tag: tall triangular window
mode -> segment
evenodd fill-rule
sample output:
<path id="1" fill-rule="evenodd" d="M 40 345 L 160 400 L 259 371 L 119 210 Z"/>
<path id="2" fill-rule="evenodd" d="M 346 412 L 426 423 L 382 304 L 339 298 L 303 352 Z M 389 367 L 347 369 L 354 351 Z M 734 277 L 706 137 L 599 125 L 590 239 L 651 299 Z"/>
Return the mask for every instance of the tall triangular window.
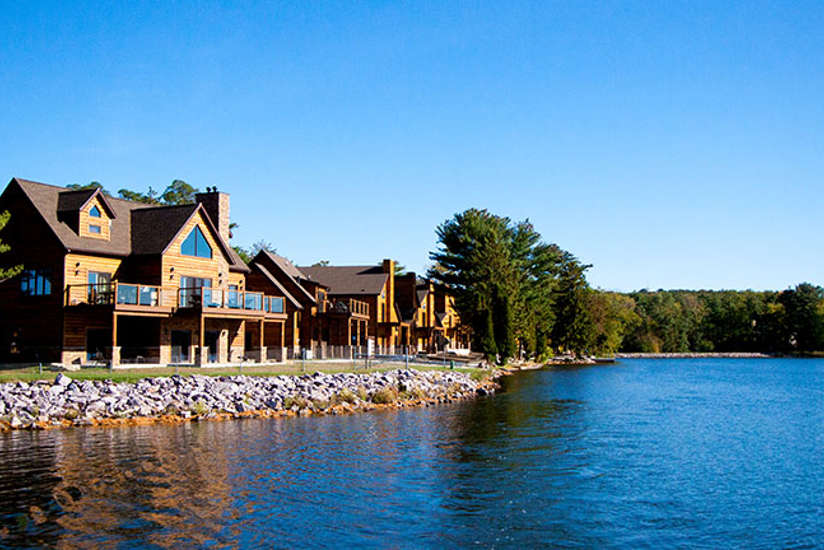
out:
<path id="1" fill-rule="evenodd" d="M 89 214 L 91 217 L 100 218 L 101 216 L 101 212 L 97 206 L 98 205 L 95 205 L 90 209 Z"/>
<path id="2" fill-rule="evenodd" d="M 182 243 L 181 248 L 181 253 L 184 255 L 206 258 L 212 258 L 212 250 L 199 226 L 196 226 Z"/>

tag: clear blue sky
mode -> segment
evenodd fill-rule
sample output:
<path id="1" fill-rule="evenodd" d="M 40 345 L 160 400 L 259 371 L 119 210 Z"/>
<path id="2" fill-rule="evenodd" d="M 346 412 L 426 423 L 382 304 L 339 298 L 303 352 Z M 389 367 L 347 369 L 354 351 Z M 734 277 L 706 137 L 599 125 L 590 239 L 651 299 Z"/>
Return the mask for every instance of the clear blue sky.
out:
<path id="1" fill-rule="evenodd" d="M 391 255 L 411 269 L 422 270 L 435 243 L 434 227 L 455 213 L 474 205 L 517 219 L 529 217 L 544 236 L 593 265 L 590 282 L 604 288 L 783 288 L 801 281 L 824 283 L 824 181 L 824 4 L 817 2 L 644 2 L 388 2 L 252 3 L 130 2 L 123 5 L 2 1 L 0 16 L 0 173 L 62 185 L 97 180 L 109 188 L 162 189 L 174 178 L 231 192 L 236 244 L 247 245 L 263 237 L 296 262 L 372 263 Z"/>

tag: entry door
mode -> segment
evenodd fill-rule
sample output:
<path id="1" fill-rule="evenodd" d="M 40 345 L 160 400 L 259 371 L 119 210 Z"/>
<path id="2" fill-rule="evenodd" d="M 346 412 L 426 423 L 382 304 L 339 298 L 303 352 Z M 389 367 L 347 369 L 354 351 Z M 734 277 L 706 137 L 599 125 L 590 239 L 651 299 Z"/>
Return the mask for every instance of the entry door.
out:
<path id="1" fill-rule="evenodd" d="M 111 330 L 105 329 L 87 329 L 86 342 L 87 360 L 105 360 L 105 350 L 111 346 L 112 333 Z"/>
<path id="2" fill-rule="evenodd" d="M 218 349 L 219 331 L 206 331 L 204 335 L 205 344 L 208 348 L 208 362 L 217 362 L 218 356 Z"/>
<path id="3" fill-rule="evenodd" d="M 181 300 L 181 307 L 188 307 L 193 306 L 202 301 L 201 290 L 204 287 L 211 288 L 213 280 L 204 278 L 181 276 L 180 278 Z"/>
<path id="4" fill-rule="evenodd" d="M 187 363 L 191 360 L 189 356 L 191 341 L 191 333 L 187 331 L 172 330 L 171 333 L 172 361 L 176 363 Z"/>
<path id="5" fill-rule="evenodd" d="M 112 277 L 111 273 L 88 271 L 88 302 L 92 304 L 107 303 L 111 295 L 111 283 Z"/>

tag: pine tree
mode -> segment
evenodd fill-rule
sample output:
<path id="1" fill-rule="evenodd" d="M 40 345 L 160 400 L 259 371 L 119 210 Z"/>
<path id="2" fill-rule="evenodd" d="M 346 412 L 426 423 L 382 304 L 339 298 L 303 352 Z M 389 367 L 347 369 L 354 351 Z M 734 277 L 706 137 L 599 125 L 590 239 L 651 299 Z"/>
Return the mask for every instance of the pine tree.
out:
<path id="1" fill-rule="evenodd" d="M 494 319 L 494 333 L 496 346 L 498 350 L 500 363 L 505 364 L 509 358 L 515 356 L 516 352 L 516 347 L 511 316 L 511 311 L 507 297 L 498 295 L 496 298 L 496 303 Z"/>
<path id="2" fill-rule="evenodd" d="M 7 268 L 0 267 L 0 281 L 16 276 L 22 271 L 23 267 L 21 264 Z M 0 212 L 0 232 L 7 224 L 11 217 L 9 211 Z M 6 244 L 0 238 L 0 254 L 8 252 L 10 250 L 10 246 Z"/>
<path id="3" fill-rule="evenodd" d="M 484 321 L 481 327 L 479 343 L 480 349 L 485 355 L 488 361 L 491 362 L 495 361 L 498 352 L 495 340 L 493 318 L 491 310 L 486 309 L 483 314 Z"/>

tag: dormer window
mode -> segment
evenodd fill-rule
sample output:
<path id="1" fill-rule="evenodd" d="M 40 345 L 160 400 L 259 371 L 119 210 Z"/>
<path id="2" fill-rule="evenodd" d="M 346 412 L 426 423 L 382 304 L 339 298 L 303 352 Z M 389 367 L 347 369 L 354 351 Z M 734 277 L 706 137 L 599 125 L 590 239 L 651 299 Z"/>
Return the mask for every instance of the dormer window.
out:
<path id="1" fill-rule="evenodd" d="M 97 205 L 95 205 L 90 209 L 89 214 L 91 217 L 100 218 L 101 216 L 101 212 Z"/>
<path id="2" fill-rule="evenodd" d="M 197 225 L 183 242 L 181 246 L 181 254 L 189 256 L 211 259 L 212 257 L 212 249 L 198 225 Z"/>
<path id="3" fill-rule="evenodd" d="M 94 224 L 90 224 L 88 228 L 90 234 L 101 234 L 101 226 L 99 225 Z"/>

